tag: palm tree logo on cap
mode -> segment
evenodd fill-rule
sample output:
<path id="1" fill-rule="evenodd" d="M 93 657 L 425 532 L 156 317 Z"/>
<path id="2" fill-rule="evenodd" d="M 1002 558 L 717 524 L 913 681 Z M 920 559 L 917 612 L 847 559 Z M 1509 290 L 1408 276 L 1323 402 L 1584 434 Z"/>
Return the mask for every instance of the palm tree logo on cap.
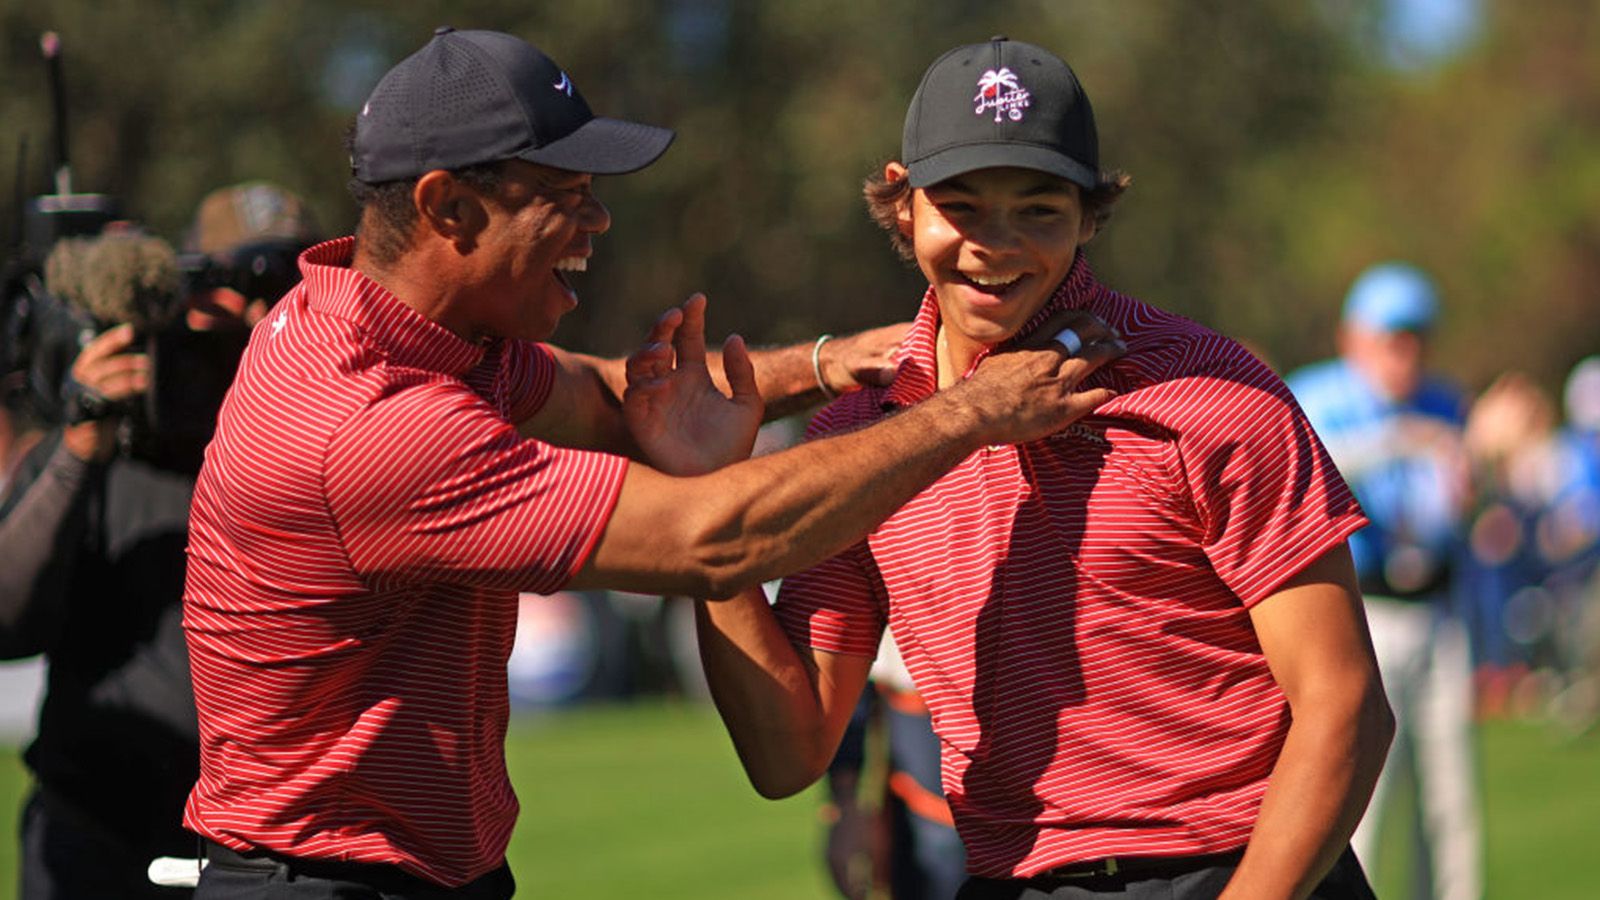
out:
<path id="1" fill-rule="evenodd" d="M 1023 118 L 1023 110 L 1031 105 L 1031 94 L 1020 85 L 1014 72 L 1007 67 L 1003 67 L 998 70 L 989 69 L 977 80 L 978 94 L 972 99 L 976 104 L 975 115 L 983 115 L 988 109 L 994 109 L 996 123 L 1002 122 L 1002 115 L 1018 122 Z"/>

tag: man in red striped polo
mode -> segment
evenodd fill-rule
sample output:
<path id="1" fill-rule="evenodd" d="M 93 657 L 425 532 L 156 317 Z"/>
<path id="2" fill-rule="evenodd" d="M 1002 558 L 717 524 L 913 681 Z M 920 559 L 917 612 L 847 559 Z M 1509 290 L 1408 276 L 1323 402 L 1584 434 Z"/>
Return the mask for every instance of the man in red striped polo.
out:
<path id="1" fill-rule="evenodd" d="M 961 900 L 1064 898 L 1371 898 L 1371 889 L 1348 847 L 1394 730 L 1369 641 L 1346 539 L 1366 520 L 1281 380 L 1236 342 L 1099 284 L 1082 252 L 1129 181 L 1122 173 L 1101 171 L 1091 107 L 1069 66 L 1044 48 L 1000 38 L 947 52 L 926 73 L 907 114 L 902 157 L 866 186 L 872 214 L 930 281 L 892 384 L 839 398 L 813 420 L 812 437 L 852 432 L 961 388 L 986 358 L 1048 329 L 1052 313 L 1085 309 L 1119 331 L 1129 352 L 1087 379 L 1117 394 L 1088 417 L 1043 439 L 983 446 L 840 555 L 783 581 L 774 616 L 758 588 L 731 602 L 699 604 L 702 658 L 718 705 L 753 783 L 765 796 L 788 796 L 821 775 L 847 722 L 885 628 L 891 631 L 942 739 L 942 784 L 968 855 Z"/>
<path id="2" fill-rule="evenodd" d="M 705 361 L 702 297 L 662 315 L 646 348 L 628 361 L 631 384 L 619 407 L 599 361 L 539 344 L 578 300 L 563 272 L 584 268 L 610 216 L 591 191 L 593 175 L 642 169 L 666 150 L 671 131 L 593 116 L 567 74 L 532 45 L 506 34 L 445 29 L 380 81 L 351 134 L 352 189 L 364 208 L 357 236 L 312 247 L 299 261 L 304 278 L 256 329 L 225 404 L 194 496 L 184 618 L 199 713 L 202 765 L 184 820 L 207 844 L 198 897 L 509 897 L 515 888 L 503 854 L 518 810 L 502 757 L 508 710 L 506 667 L 520 593 L 589 587 L 721 596 L 819 561 L 853 541 L 975 447 L 1054 433 L 1111 395 L 1074 386 L 1121 348 L 1107 340 L 1072 358 L 1046 339 L 992 362 L 966 386 L 868 431 L 704 473 L 713 461 L 749 453 L 773 377 L 758 381 L 750 355 L 735 337 L 721 353 L 730 397 L 714 386 Z M 647 449 L 659 469 L 608 453 Z"/>

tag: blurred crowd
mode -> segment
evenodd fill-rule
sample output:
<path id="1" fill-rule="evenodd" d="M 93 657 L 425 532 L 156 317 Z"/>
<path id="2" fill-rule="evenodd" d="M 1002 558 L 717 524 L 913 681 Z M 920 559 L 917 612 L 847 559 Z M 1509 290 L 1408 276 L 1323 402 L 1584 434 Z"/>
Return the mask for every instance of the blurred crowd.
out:
<path id="1" fill-rule="evenodd" d="M 1596 664 L 1600 661 L 1600 582 L 1595 575 L 1600 558 L 1600 356 L 1589 356 L 1572 367 L 1559 401 L 1523 373 L 1509 370 L 1473 400 L 1462 439 L 1472 467 L 1473 501 L 1460 548 L 1468 569 L 1460 587 L 1459 601 L 1472 638 L 1477 712 L 1482 716 L 1547 714 L 1576 733 L 1592 728 L 1597 714 Z"/>

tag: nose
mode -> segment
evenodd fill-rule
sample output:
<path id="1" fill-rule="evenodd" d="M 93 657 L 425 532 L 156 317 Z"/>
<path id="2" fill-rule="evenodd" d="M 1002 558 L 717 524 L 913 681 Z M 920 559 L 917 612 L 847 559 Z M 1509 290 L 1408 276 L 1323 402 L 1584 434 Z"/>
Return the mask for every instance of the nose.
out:
<path id="1" fill-rule="evenodd" d="M 611 216 L 606 206 L 594 195 L 590 194 L 587 198 L 579 213 L 579 220 L 580 226 L 585 232 L 593 234 L 602 234 L 609 230 L 611 223 Z"/>
<path id="2" fill-rule="evenodd" d="M 989 255 L 1000 255 L 1013 251 L 1018 248 L 1020 242 L 1016 231 L 1005 217 L 996 215 L 986 215 L 967 231 L 967 237 L 978 252 Z"/>

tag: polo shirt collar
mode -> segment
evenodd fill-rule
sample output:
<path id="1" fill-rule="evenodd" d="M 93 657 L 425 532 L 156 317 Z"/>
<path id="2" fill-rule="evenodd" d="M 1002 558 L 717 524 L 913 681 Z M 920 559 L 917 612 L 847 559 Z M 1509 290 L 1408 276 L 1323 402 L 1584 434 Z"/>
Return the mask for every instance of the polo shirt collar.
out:
<path id="1" fill-rule="evenodd" d="M 388 290 L 351 267 L 357 238 L 350 236 L 315 245 L 303 252 L 298 262 L 307 287 L 306 298 L 311 310 L 346 321 L 360 329 L 367 344 L 392 362 L 457 376 L 467 373 L 484 359 L 486 352 L 499 343 L 498 338 L 472 344 L 403 303 Z"/>
<path id="2" fill-rule="evenodd" d="M 885 409 L 909 406 L 930 396 L 937 391 L 937 360 L 936 349 L 940 318 L 937 298 L 931 284 L 924 294 L 921 307 L 898 351 L 899 361 L 897 375 L 882 399 Z M 968 377 L 989 353 L 1011 346 L 1030 335 L 1055 311 L 1084 308 L 1101 289 L 1081 249 L 1071 268 L 1052 296 L 1030 320 L 1010 339 L 981 352 L 963 378 Z"/>

